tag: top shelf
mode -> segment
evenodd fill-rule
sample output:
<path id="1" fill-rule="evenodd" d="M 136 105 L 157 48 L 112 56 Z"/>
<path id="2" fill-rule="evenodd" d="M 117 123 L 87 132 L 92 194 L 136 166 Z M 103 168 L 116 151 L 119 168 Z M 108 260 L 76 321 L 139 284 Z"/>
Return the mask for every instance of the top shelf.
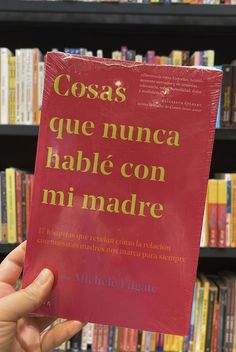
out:
<path id="1" fill-rule="evenodd" d="M 200 5 L 178 4 L 148 4 L 126 3 L 98 3 L 70 1 L 58 1 L 12 0 L 10 1 L 0 0 L 0 23 L 7 22 L 19 22 L 56 23 L 71 23 L 116 24 L 156 25 L 167 26 L 171 25 L 176 26 L 219 26 L 236 27 L 236 6 L 232 5 Z"/>

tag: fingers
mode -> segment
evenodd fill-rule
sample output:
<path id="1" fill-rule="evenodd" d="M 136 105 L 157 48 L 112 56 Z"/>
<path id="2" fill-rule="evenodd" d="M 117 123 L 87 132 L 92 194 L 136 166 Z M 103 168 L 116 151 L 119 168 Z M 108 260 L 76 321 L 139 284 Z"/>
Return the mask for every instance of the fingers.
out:
<path id="1" fill-rule="evenodd" d="M 35 318 L 36 323 L 38 328 L 40 332 L 44 331 L 45 329 L 56 321 L 56 318 L 52 317 L 39 317 Z"/>
<path id="2" fill-rule="evenodd" d="M 80 331 L 84 324 L 78 321 L 67 321 L 60 324 L 58 324 L 44 333 L 42 336 L 41 344 L 42 352 L 47 352 L 57 347 Z"/>
<path id="3" fill-rule="evenodd" d="M 24 289 L 22 289 L 12 294 L 7 296 L 0 299 L 0 321 L 15 321 L 33 311 L 45 302 L 52 288 L 54 278 L 52 273 L 49 269 L 44 269 L 34 281 L 28 286 Z"/>
<path id="4" fill-rule="evenodd" d="M 3 261 L 0 265 L 0 282 L 3 282 L 12 285 L 16 282 L 20 275 L 21 274 L 24 262 L 26 246 L 26 241 L 25 241 L 11 252 Z"/>

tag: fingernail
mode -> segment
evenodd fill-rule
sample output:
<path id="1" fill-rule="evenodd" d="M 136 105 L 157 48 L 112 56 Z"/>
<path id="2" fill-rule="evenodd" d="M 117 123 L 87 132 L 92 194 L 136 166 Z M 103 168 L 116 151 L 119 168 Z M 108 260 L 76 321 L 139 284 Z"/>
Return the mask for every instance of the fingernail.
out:
<path id="1" fill-rule="evenodd" d="M 51 274 L 51 272 L 47 269 L 43 269 L 35 280 L 38 284 L 43 285 L 47 282 Z"/>

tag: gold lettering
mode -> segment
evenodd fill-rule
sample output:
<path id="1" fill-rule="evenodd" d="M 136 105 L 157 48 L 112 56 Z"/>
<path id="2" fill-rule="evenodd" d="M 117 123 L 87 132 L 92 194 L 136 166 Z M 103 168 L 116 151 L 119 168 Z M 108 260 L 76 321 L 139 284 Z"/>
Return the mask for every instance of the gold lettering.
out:
<path id="1" fill-rule="evenodd" d="M 172 145 L 178 146 L 180 145 L 179 140 L 180 137 L 179 132 L 175 131 L 169 131 L 169 137 L 167 139 L 167 144 L 171 146 Z"/>
<path id="2" fill-rule="evenodd" d="M 72 78 L 67 74 L 62 74 L 58 76 L 57 76 L 54 81 L 54 90 L 58 95 L 63 96 L 68 96 L 69 94 L 69 90 L 68 88 L 65 92 L 61 92 L 60 87 L 61 79 L 66 78 L 67 82 L 70 82 L 70 78 Z"/>
<path id="3" fill-rule="evenodd" d="M 53 154 L 53 149 L 52 147 L 48 147 L 47 162 L 45 167 L 47 168 L 51 168 L 60 169 L 60 156 L 56 153 Z M 55 160 L 52 160 L 53 159 Z"/>
<path id="4" fill-rule="evenodd" d="M 119 200 L 116 198 L 109 198 L 109 203 L 107 207 L 107 211 L 110 212 L 119 213 Z"/>
<path id="5" fill-rule="evenodd" d="M 119 87 L 116 89 L 116 93 L 117 97 L 114 98 L 115 102 L 119 102 L 121 103 L 125 101 L 126 100 L 125 91 L 126 93 L 126 88 L 124 87 Z"/>
<path id="6" fill-rule="evenodd" d="M 102 91 L 100 95 L 100 99 L 103 101 L 109 100 L 107 101 L 112 101 L 112 87 L 108 86 L 104 86 L 106 85 L 102 86 Z"/>
<path id="7" fill-rule="evenodd" d="M 53 190 L 43 189 L 43 198 L 42 203 L 45 204 L 49 204 L 48 201 L 49 193 L 51 196 L 50 205 L 53 205 L 64 206 L 64 193 L 61 191 L 57 191 Z M 57 205 L 56 198 L 58 198 L 59 196 L 59 201 Z"/>
<path id="8" fill-rule="evenodd" d="M 50 121 L 49 126 L 51 131 L 57 133 L 56 139 L 60 139 L 62 140 L 63 122 L 64 122 L 63 118 L 55 117 L 53 117 Z M 57 122 L 58 124 L 56 127 Z"/>
<path id="9" fill-rule="evenodd" d="M 155 203 L 151 205 L 150 210 L 150 215 L 155 218 L 159 218 L 162 217 L 164 209 L 163 205 L 159 203 Z"/>
<path id="10" fill-rule="evenodd" d="M 151 141 L 150 142 L 150 137 L 151 133 L 149 128 L 146 128 L 138 127 L 137 139 L 135 140 L 138 142 L 143 142 L 143 131 L 147 132 L 146 133 L 145 141 L 146 143 L 150 143 Z"/>
<path id="11" fill-rule="evenodd" d="M 95 210 L 104 211 L 104 197 L 100 196 L 88 195 L 84 194 L 83 196 L 83 200 L 82 209 Z M 98 203 L 100 204 L 97 204 Z"/>
<path id="12" fill-rule="evenodd" d="M 155 130 L 153 134 L 153 139 L 156 144 L 163 144 L 164 142 L 163 138 L 161 141 L 160 136 L 160 134 L 164 135 L 166 134 L 166 130 L 161 129 L 159 130 Z"/>
<path id="13" fill-rule="evenodd" d="M 122 176 L 127 177 L 131 177 L 132 175 L 133 174 L 128 174 L 126 170 L 126 167 L 129 166 L 130 166 L 131 170 L 133 167 L 133 163 L 127 162 L 128 163 L 124 163 L 121 167 L 121 172 Z"/>
<path id="14" fill-rule="evenodd" d="M 83 97 L 86 91 L 86 87 L 87 88 L 85 84 L 81 82 L 76 82 L 72 85 L 71 90 L 71 92 L 74 97 L 79 97 L 77 98 Z"/>
<path id="15" fill-rule="evenodd" d="M 106 138 L 118 139 L 117 138 L 117 127 L 116 125 L 111 123 L 111 124 L 105 122 L 104 125 L 103 132 L 103 136 L 101 137 Z M 108 135 L 109 131 L 109 128 L 111 128 L 111 132 L 112 132 L 111 136 Z"/>

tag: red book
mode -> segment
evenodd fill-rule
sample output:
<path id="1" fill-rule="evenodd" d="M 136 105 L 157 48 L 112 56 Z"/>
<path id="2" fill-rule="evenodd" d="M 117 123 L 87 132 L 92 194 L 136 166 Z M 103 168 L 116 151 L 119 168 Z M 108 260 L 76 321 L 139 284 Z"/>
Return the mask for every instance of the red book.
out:
<path id="1" fill-rule="evenodd" d="M 193 294 L 198 258 L 202 222 L 214 135 L 222 71 L 207 68 L 162 66 L 77 56 L 60 53 L 48 53 L 46 60 L 46 72 L 42 114 L 34 179 L 34 185 L 24 277 L 24 286 L 28 285 L 36 276 L 42 268 L 47 267 L 54 271 L 56 279 L 54 288 L 48 302 L 36 312 L 40 314 L 56 316 L 125 327 L 181 335 L 188 335 Z"/>

